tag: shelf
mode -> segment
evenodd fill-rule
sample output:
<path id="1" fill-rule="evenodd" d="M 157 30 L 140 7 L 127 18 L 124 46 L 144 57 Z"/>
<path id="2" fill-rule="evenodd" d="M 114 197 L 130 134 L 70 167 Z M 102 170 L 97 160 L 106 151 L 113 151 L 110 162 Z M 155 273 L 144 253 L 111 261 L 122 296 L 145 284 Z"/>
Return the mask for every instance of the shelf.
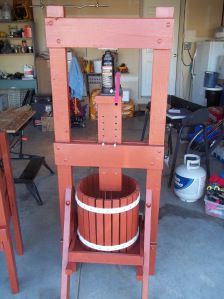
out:
<path id="1" fill-rule="evenodd" d="M 15 40 L 32 40 L 32 37 L 0 37 L 0 40 L 8 40 L 6 39 Z"/>
<path id="2" fill-rule="evenodd" d="M 4 54 L 0 54 L 0 58 L 2 56 L 15 56 L 28 55 L 32 55 L 33 57 L 34 53 L 6 53 Z"/>
<path id="3" fill-rule="evenodd" d="M 34 22 L 31 20 L 7 20 L 9 21 L 5 20 L 0 20 L 0 24 L 14 24 L 12 23 L 19 24 L 23 24 L 23 23 L 27 24 L 31 24 Z"/>
<path id="4" fill-rule="evenodd" d="M 37 90 L 37 85 L 36 78 L 35 78 L 31 80 L 11 79 L 13 80 L 7 79 L 0 79 L 0 89 L 7 89 L 11 88 L 22 89 L 35 89 L 36 92 Z"/>

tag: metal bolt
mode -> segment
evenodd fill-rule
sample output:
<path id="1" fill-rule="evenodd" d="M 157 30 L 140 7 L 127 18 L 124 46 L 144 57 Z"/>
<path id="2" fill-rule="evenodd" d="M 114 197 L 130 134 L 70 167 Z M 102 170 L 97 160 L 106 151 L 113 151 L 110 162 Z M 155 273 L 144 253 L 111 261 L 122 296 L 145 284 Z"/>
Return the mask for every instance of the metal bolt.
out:
<path id="1" fill-rule="evenodd" d="M 162 39 L 158 39 L 157 42 L 159 44 L 163 43 L 162 42 Z"/>
<path id="2" fill-rule="evenodd" d="M 166 28 L 167 26 L 169 28 L 171 25 L 170 21 L 169 23 L 168 21 L 166 24 Z"/>
<path id="3" fill-rule="evenodd" d="M 61 43 L 61 39 L 57 39 L 56 41 L 59 45 Z"/>
<path id="4" fill-rule="evenodd" d="M 70 202 L 68 201 L 66 201 L 66 205 L 69 206 L 70 204 Z"/>
<path id="5" fill-rule="evenodd" d="M 53 25 L 53 21 L 52 20 L 48 22 L 48 25 L 51 26 Z"/>
<path id="6" fill-rule="evenodd" d="M 64 162 L 67 162 L 69 160 L 66 158 L 65 157 Z"/>
<path id="7" fill-rule="evenodd" d="M 146 207 L 149 208 L 151 207 L 151 204 L 146 204 Z"/>

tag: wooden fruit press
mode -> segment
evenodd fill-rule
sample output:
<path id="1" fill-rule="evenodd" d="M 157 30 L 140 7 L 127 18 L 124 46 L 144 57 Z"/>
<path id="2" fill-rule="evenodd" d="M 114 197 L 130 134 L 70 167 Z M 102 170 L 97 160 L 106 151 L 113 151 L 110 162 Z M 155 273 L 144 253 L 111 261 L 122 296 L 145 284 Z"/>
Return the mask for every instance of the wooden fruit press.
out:
<path id="1" fill-rule="evenodd" d="M 54 151 L 58 174 L 61 225 L 63 229 L 63 247 L 61 293 L 61 299 L 69 299 L 70 275 L 75 272 L 77 263 L 93 263 L 131 265 L 136 266 L 137 279 L 142 280 L 142 299 L 148 298 L 148 276 L 154 274 L 157 243 L 157 234 L 161 181 L 161 174 L 163 166 L 167 96 L 171 47 L 172 45 L 173 17 L 173 8 L 156 8 L 156 18 L 146 19 L 65 18 L 63 6 L 47 6 L 46 30 L 47 42 L 50 53 L 51 76 L 53 96 L 55 135 Z M 99 95 L 96 99 L 98 114 L 98 140 L 94 141 L 72 139 L 70 125 L 70 104 L 68 88 L 68 73 L 66 59 L 66 48 L 150 48 L 154 49 L 153 58 L 153 74 L 149 138 L 148 142 L 122 142 L 122 133 L 121 100 L 117 86 L 114 96 Z M 146 188 L 145 213 L 144 217 L 139 216 L 140 189 L 138 183 L 132 178 L 121 173 L 123 168 L 147 169 Z M 75 189 L 73 179 L 73 170 L 76 166 L 89 167 L 99 167 L 98 173 L 86 177 L 79 181 Z M 116 79 L 119 86 L 119 74 Z"/>

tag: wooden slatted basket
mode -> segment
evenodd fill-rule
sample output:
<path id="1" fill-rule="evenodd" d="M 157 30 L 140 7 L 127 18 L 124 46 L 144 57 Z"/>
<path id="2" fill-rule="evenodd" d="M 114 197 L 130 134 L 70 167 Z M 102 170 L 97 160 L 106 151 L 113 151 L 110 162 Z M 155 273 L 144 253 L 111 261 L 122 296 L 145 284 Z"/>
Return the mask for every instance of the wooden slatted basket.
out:
<path id="1" fill-rule="evenodd" d="M 122 180 L 122 191 L 120 192 L 109 191 L 105 192 L 99 190 L 99 174 L 95 174 L 82 179 L 77 186 L 76 198 L 78 214 L 78 234 L 81 242 L 88 247 L 95 250 L 106 251 L 111 251 L 126 250 L 132 246 L 138 238 L 139 231 L 138 224 L 139 205 L 140 197 L 140 191 L 139 186 L 133 178 L 123 175 Z"/>

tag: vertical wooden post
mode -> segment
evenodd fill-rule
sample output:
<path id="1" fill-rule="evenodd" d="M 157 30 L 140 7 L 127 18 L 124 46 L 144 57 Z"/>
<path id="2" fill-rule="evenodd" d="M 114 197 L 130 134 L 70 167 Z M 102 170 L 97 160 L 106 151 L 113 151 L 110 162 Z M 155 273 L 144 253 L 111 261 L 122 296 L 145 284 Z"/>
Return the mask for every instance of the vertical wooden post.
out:
<path id="1" fill-rule="evenodd" d="M 70 102 L 68 86 L 68 74 L 67 61 L 66 50 L 63 46 L 62 48 L 49 48 L 50 58 L 51 80 L 52 85 L 53 107 L 54 118 L 55 138 L 55 142 L 70 142 L 71 140 L 70 108 Z M 72 168 L 71 166 L 57 166 L 58 180 L 59 197 L 60 211 L 61 227 L 63 232 L 64 214 L 64 205 L 65 191 L 67 187 L 73 185 Z M 54 21 L 57 21 L 58 18 L 64 18 L 64 9 L 62 6 L 58 7 L 54 6 L 47 6 L 47 17 L 51 17 L 56 19 L 46 22 L 46 26 L 53 26 Z M 62 40 L 56 40 L 60 44 Z"/>
<path id="2" fill-rule="evenodd" d="M 165 133 L 166 116 L 167 104 L 167 98 L 168 84 L 170 64 L 170 50 L 154 50 L 153 67 L 152 90 L 151 109 L 150 114 L 149 145 L 164 145 Z M 152 190 L 153 197 L 152 202 L 152 220 L 151 227 L 152 231 L 151 236 L 151 249 L 152 247 L 150 258 L 150 275 L 154 274 L 155 270 L 156 244 L 157 240 L 158 219 L 160 200 L 161 180 L 162 172 L 162 168 L 161 170 L 147 171 L 146 188 Z"/>
<path id="3" fill-rule="evenodd" d="M 66 269 L 68 265 L 68 255 L 70 242 L 71 226 L 70 224 L 72 211 L 71 212 L 72 193 L 73 195 L 72 189 L 71 187 L 66 189 L 65 195 L 64 222 L 64 234 L 63 245 L 62 260 L 62 264 L 61 285 L 61 299 L 69 299 L 70 285 L 70 274 L 66 273 Z"/>
<path id="4" fill-rule="evenodd" d="M 143 273 L 142 292 L 142 299 L 148 299 L 148 276 L 150 264 L 150 238 L 151 220 L 152 200 L 152 194 L 151 190 L 147 189 L 146 191 L 146 195 L 145 214 L 144 233 L 144 256 Z"/>
<path id="5" fill-rule="evenodd" d="M 119 102 L 115 106 L 115 100 L 113 96 L 97 96 L 95 100 L 98 105 L 98 142 L 102 144 L 102 146 L 107 143 L 116 145 L 121 144 L 122 140 L 122 100 L 119 96 Z M 115 168 L 99 167 L 99 182 L 100 190 L 105 191 L 121 191 L 122 187 L 122 172 L 121 168 Z"/>

